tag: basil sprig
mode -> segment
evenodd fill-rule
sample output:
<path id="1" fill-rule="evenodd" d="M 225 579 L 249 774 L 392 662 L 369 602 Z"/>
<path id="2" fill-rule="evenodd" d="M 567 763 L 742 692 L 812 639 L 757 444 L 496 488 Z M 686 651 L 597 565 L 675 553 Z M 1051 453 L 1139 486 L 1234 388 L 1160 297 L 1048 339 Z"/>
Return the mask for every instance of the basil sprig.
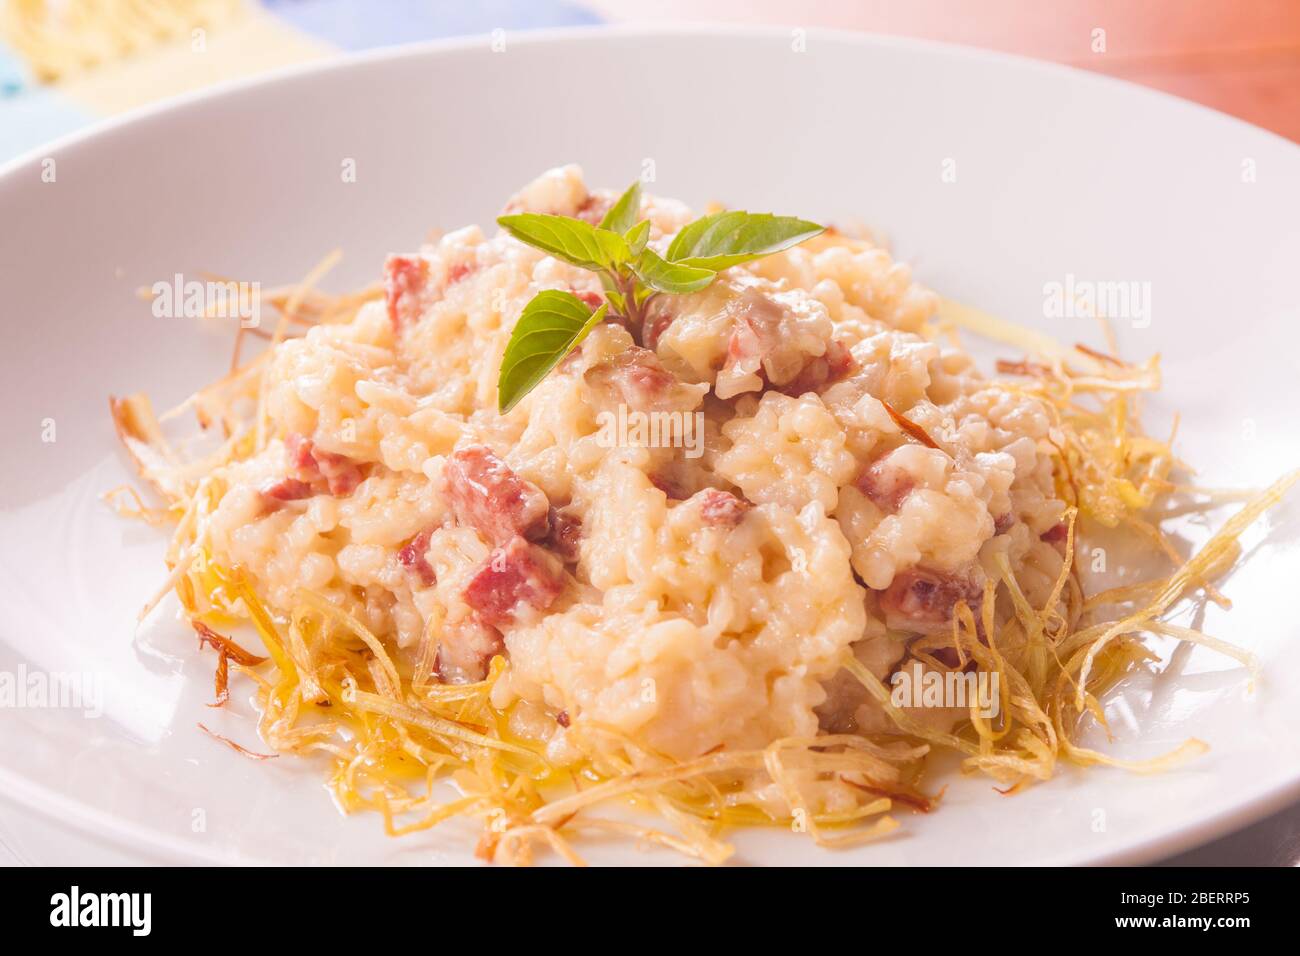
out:
<path id="1" fill-rule="evenodd" d="M 500 216 L 497 222 L 515 238 L 561 260 L 600 275 L 605 302 L 594 310 L 570 292 L 546 289 L 528 303 L 515 326 L 504 354 L 498 382 L 498 407 L 501 414 L 510 411 L 529 392 L 605 318 L 617 319 L 638 337 L 650 302 L 660 294 L 688 294 L 706 288 L 723 270 L 791 247 L 821 233 L 825 228 L 804 219 L 728 210 L 692 221 L 679 232 L 663 255 L 648 246 L 650 222 L 640 218 L 641 186 L 637 180 L 613 204 L 597 226 L 573 217 L 528 213 Z"/>
<path id="2" fill-rule="evenodd" d="M 508 412 L 530 391 L 606 317 L 608 302 L 594 311 L 571 293 L 555 290 L 545 290 L 534 297 L 524 309 L 513 332 L 502 362 L 498 384 L 500 413 Z"/>

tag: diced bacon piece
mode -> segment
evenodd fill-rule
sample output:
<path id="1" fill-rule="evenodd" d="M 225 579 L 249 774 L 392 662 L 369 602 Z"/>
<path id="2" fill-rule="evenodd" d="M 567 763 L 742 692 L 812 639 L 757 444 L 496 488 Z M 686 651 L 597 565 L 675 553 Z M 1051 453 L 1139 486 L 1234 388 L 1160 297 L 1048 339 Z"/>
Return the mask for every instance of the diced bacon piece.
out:
<path id="1" fill-rule="evenodd" d="M 459 282 L 466 278 L 476 270 L 476 265 L 473 263 L 460 262 L 452 265 L 448 268 L 446 280 L 446 285 L 450 286 Z"/>
<path id="2" fill-rule="evenodd" d="M 426 307 L 429 279 L 429 262 L 421 256 L 389 256 L 385 264 L 385 288 L 388 316 L 395 332 L 401 332 L 402 328 L 418 320 Z"/>
<path id="3" fill-rule="evenodd" d="M 290 467 L 296 470 L 304 480 L 314 483 L 323 480 L 332 495 L 341 496 L 349 494 L 362 482 L 361 467 L 348 456 L 325 451 L 317 447 L 312 440 L 294 432 L 286 437 L 285 445 Z"/>
<path id="4" fill-rule="evenodd" d="M 449 683 L 468 683 L 486 679 L 491 658 L 504 650 L 502 636 L 498 630 L 480 619 L 475 614 L 444 628 L 434 662 L 434 670 L 442 681 Z"/>
<path id="5" fill-rule="evenodd" d="M 1064 522 L 1059 522 L 1040 536 L 1040 540 L 1052 544 L 1063 543 L 1068 539 L 1068 525 Z"/>
<path id="6" fill-rule="evenodd" d="M 557 560 L 540 548 L 517 536 L 505 546 L 495 549 L 466 587 L 464 600 L 486 624 L 498 625 L 511 623 L 528 609 L 545 610 L 553 604 L 564 588 L 563 572 Z"/>
<path id="7" fill-rule="evenodd" d="M 1007 512 L 996 517 L 994 525 L 995 534 L 1005 534 L 1013 527 L 1016 521 L 1015 513 Z"/>
<path id="8" fill-rule="evenodd" d="M 311 485 L 298 479 L 287 477 L 263 486 L 260 490 L 261 495 L 276 502 L 299 500 L 310 497 L 315 493 Z"/>
<path id="9" fill-rule="evenodd" d="M 420 532 L 398 552 L 398 560 L 403 567 L 412 572 L 423 587 L 429 587 L 436 583 L 437 578 L 434 570 L 427 560 L 427 553 L 432 534 L 432 528 Z"/>
<path id="10" fill-rule="evenodd" d="M 503 546 L 517 536 L 535 541 L 544 538 L 548 530 L 549 501 L 540 488 L 519 476 L 500 458 L 486 446 L 472 446 L 456 451 L 448 460 L 443 473 L 443 487 L 458 522 L 475 529 L 494 545 Z"/>
<path id="11" fill-rule="evenodd" d="M 827 343 L 826 352 L 822 355 L 810 359 L 796 377 L 780 389 L 784 393 L 797 397 L 809 391 L 817 391 L 824 386 L 841 378 L 852 369 L 854 362 L 852 355 L 847 346 L 837 340 L 832 340 Z"/>
<path id="12" fill-rule="evenodd" d="M 868 467 L 857 480 L 856 485 L 877 507 L 887 512 L 896 512 L 906 496 L 915 488 L 914 478 L 905 470 L 885 460 L 878 460 Z"/>
<path id="13" fill-rule="evenodd" d="M 573 564 L 578 561 L 580 554 L 579 544 L 582 536 L 582 522 L 580 517 L 567 509 L 552 509 L 549 516 L 549 530 L 544 544 L 567 564 Z"/>
<path id="14" fill-rule="evenodd" d="M 747 370 L 756 371 L 759 367 L 761 358 L 776 345 L 777 341 L 774 335 L 774 328 L 747 315 L 737 319 L 728 343 L 727 353 L 729 362 L 745 365 Z"/>
<path id="15" fill-rule="evenodd" d="M 669 299 L 657 300 L 651 305 L 645 318 L 642 330 L 642 344 L 647 348 L 653 350 L 657 349 L 659 339 L 672 323 L 676 317 L 668 304 Z"/>
<path id="16" fill-rule="evenodd" d="M 421 256 L 389 256 L 385 266 L 385 288 L 388 316 L 395 332 L 417 322 L 432 303 L 442 296 L 448 287 L 460 282 L 476 271 L 478 267 L 475 262 L 455 262 L 447 266 L 445 277 L 440 284 L 432 282 L 430 262 Z"/>
<path id="17" fill-rule="evenodd" d="M 762 368 L 770 374 L 774 371 L 765 367 L 770 359 L 775 356 L 781 344 L 781 329 L 783 314 L 781 307 L 769 297 L 754 289 L 747 289 L 734 301 L 735 316 L 727 350 L 727 365 L 748 373 L 756 373 Z M 799 369 L 791 369 L 788 375 L 778 375 L 774 383 L 780 385 L 794 378 Z"/>
<path id="18" fill-rule="evenodd" d="M 600 307 L 604 302 L 604 298 L 600 293 L 590 290 L 579 292 L 575 292 L 575 296 L 581 301 L 589 307 L 594 310 Z"/>
<path id="19" fill-rule="evenodd" d="M 312 441 L 299 433 L 292 433 L 285 437 L 284 443 L 288 457 L 290 467 L 306 474 L 310 480 L 319 476 L 318 468 L 312 455 L 313 445 Z"/>
<path id="20" fill-rule="evenodd" d="M 745 290 L 728 304 L 727 309 L 732 319 L 731 332 L 722 366 L 726 378 L 738 382 L 750 376 L 757 376 L 765 387 L 771 386 L 794 395 L 818 388 L 847 371 L 852 361 L 847 348 L 838 342 L 828 342 L 821 355 L 808 354 L 809 345 L 797 335 L 798 319 L 779 301 L 757 289 L 751 288 Z"/>
<path id="21" fill-rule="evenodd" d="M 688 496 L 678 480 L 671 476 L 658 473 L 647 475 L 653 486 L 664 493 L 669 500 L 685 500 Z"/>
<path id="22" fill-rule="evenodd" d="M 325 451 L 313 447 L 312 456 L 332 495 L 341 496 L 351 494 L 362 480 L 361 470 L 354 460 L 346 456 Z"/>
<path id="23" fill-rule="evenodd" d="M 689 499 L 698 503 L 702 520 L 706 525 L 725 528 L 733 528 L 738 525 L 752 506 L 749 502 L 741 499 L 729 492 L 714 488 L 705 488 Z"/>
<path id="24" fill-rule="evenodd" d="M 982 593 L 970 578 L 921 568 L 913 568 L 898 573 L 887 589 L 880 593 L 880 604 L 890 622 L 903 630 L 926 631 L 945 626 L 951 621 L 954 607 L 959 601 L 966 601 L 978 615 L 976 604 Z"/>
<path id="25" fill-rule="evenodd" d="M 695 393 L 664 367 L 655 353 L 645 348 L 633 346 L 620 353 L 595 364 L 584 373 L 584 379 L 602 404 L 623 404 L 636 410 L 665 410 L 694 407 L 697 401 Z"/>

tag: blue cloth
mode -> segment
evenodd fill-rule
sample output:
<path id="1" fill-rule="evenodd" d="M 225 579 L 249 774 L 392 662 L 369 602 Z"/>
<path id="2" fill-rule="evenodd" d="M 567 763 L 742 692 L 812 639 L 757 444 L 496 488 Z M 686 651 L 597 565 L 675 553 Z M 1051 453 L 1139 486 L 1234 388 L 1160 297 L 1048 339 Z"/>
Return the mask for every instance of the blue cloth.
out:
<path id="1" fill-rule="evenodd" d="M 98 119 L 93 114 L 68 100 L 53 89 L 33 84 L 6 96 L 0 95 L 0 164 L 52 140 L 84 127 Z"/>
<path id="2" fill-rule="evenodd" d="M 486 36 L 494 30 L 519 31 L 539 28 L 596 24 L 599 18 L 576 3 L 553 0 L 483 0 L 474 3 L 455 0 L 261 0 L 261 5 L 276 18 L 305 34 L 346 52 L 430 39 L 479 34 Z M 102 118 L 60 94 L 58 87 L 35 83 L 20 58 L 0 44 L 0 163 Z M 166 89 L 157 90 L 159 98 L 166 97 Z"/>

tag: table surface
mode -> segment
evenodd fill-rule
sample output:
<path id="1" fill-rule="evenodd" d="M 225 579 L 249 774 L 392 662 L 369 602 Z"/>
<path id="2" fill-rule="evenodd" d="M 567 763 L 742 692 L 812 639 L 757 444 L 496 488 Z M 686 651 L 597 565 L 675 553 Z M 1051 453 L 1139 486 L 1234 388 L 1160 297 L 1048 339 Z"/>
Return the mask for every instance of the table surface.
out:
<path id="1" fill-rule="evenodd" d="M 652 5 L 640 0 L 593 0 L 588 5 L 610 20 L 664 20 L 765 23 L 863 30 L 951 42 L 1060 62 L 1153 87 L 1230 114 L 1300 142 L 1300 3 L 1295 0 L 993 0 L 660 0 Z"/>
<path id="2" fill-rule="evenodd" d="M 164 46 L 46 85 L 27 73 L 23 57 L 0 38 L 0 161 L 106 116 L 206 84 L 360 48 L 429 37 L 461 35 L 507 29 L 613 22 L 736 22 L 862 30 L 940 40 L 1051 60 L 1144 84 L 1233 115 L 1300 142 L 1300 2 L 1296 0 L 1053 0 L 666 0 L 588 0 L 582 3 L 518 0 L 472 5 L 439 5 L 391 0 L 266 0 L 260 5 L 230 0 L 238 13 L 215 30 L 202 61 Z M 27 813 L 0 805 L 0 865 L 64 863 L 130 863 L 132 859 L 95 841 L 33 821 Z M 1166 861 L 1170 865 L 1300 865 L 1300 808 L 1298 804 L 1237 833 Z"/>

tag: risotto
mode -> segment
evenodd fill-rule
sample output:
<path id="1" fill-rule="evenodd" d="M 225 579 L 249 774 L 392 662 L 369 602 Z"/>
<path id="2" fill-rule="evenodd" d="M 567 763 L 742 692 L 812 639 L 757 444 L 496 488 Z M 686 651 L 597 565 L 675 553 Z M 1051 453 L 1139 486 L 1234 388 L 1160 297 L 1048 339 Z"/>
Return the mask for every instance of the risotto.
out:
<path id="1" fill-rule="evenodd" d="M 828 828 L 871 818 L 868 837 L 888 831 L 890 806 L 929 807 L 917 784 L 920 757 L 936 744 L 960 748 L 974 767 L 1020 783 L 1049 776 L 1056 757 L 1086 755 L 1067 739 L 1103 685 L 1141 659 L 1129 627 L 1110 635 L 1088 615 L 1071 559 L 1078 511 L 1113 520 L 1116 493 L 1142 507 L 1167 486 L 1173 456 L 1155 441 L 1102 469 L 1052 391 L 1071 373 L 1061 361 L 1007 367 L 1012 376 L 990 380 L 935 319 L 940 300 L 878 246 L 831 229 L 790 249 L 727 269 L 702 291 L 650 299 L 642 327 L 602 322 L 507 414 L 496 410 L 501 361 L 519 315 L 538 292 L 561 289 L 594 306 L 606 292 L 597 276 L 514 239 L 467 226 L 385 262 L 383 286 L 341 302 L 301 288 L 276 302 L 284 316 L 271 349 L 193 402 L 207 425 L 221 421 L 222 448 L 178 476 L 154 460 L 159 441 L 144 403 L 117 406 L 127 444 L 174 505 L 173 583 L 189 615 L 212 629 L 251 619 L 274 659 L 270 678 L 218 636 L 219 652 L 259 676 L 263 737 L 274 749 L 333 752 L 345 805 L 382 808 L 394 833 L 401 812 L 432 822 L 461 810 L 491 819 L 486 854 L 516 853 L 538 834 L 558 848 L 592 786 L 668 815 L 696 854 L 718 860 L 722 823 L 800 820 L 829 843 Z M 505 209 L 600 221 L 615 200 L 570 166 L 547 172 L 508 201 Z M 1004 713 L 977 715 L 973 703 L 885 699 L 898 674 L 947 676 L 978 671 L 1003 680 Z M 679 202 L 648 196 L 639 201 L 650 248 L 661 251 L 694 215 Z M 450 766 L 464 796 L 452 804 L 392 783 L 392 762 L 436 770 Z M 1111 402 L 1155 369 L 1073 355 Z M 1182 568 L 1184 590 L 1200 585 L 1209 568 Z M 584 775 L 588 786 L 555 791 L 566 773 Z M 485 772 L 484 753 L 514 765 Z"/>

